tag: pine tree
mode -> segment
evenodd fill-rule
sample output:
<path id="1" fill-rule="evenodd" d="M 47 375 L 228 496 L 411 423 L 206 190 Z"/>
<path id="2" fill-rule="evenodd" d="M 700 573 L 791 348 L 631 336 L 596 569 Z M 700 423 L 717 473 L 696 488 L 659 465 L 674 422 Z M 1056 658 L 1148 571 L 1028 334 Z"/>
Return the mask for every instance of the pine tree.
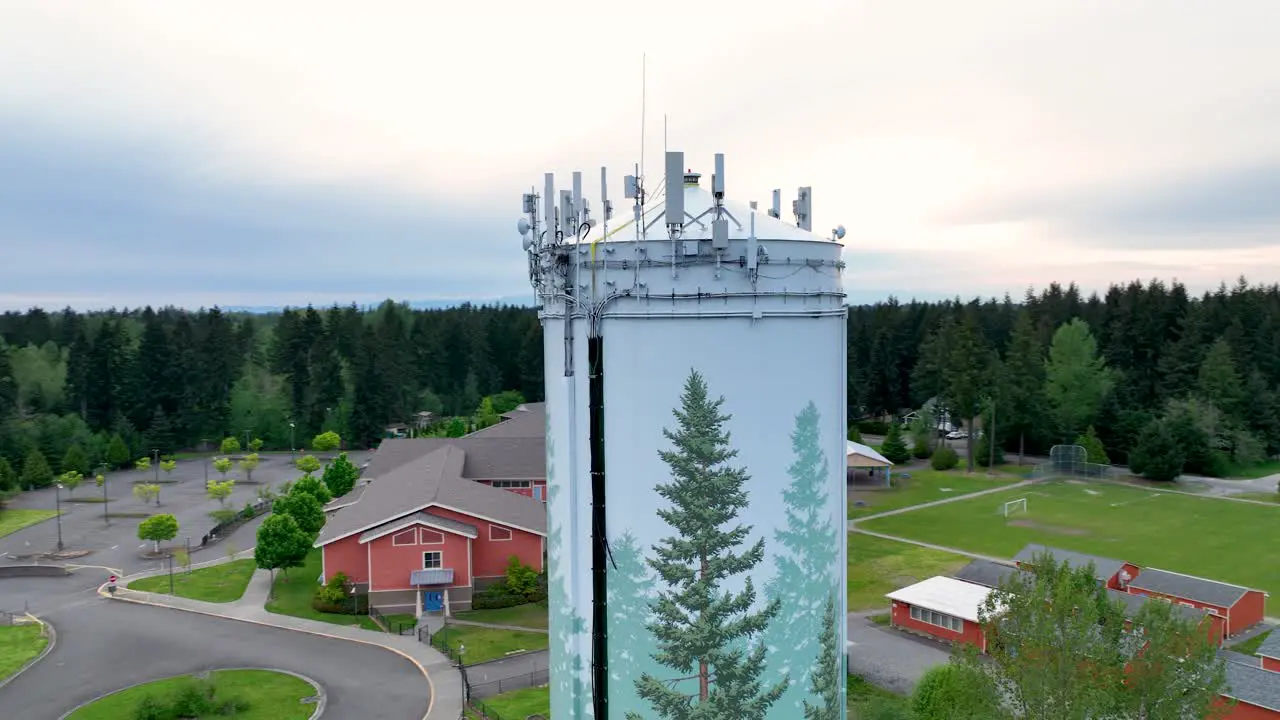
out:
<path id="1" fill-rule="evenodd" d="M 1018 437 L 1018 465 L 1023 464 L 1027 437 L 1039 435 L 1044 426 L 1047 407 L 1044 391 L 1044 354 L 1028 311 L 1023 309 L 1018 315 L 1003 365 L 1005 375 L 1002 400 L 1000 404 L 1001 422 L 1010 434 Z"/>
<path id="2" fill-rule="evenodd" d="M 1089 425 L 1085 433 L 1075 439 L 1075 444 L 1084 448 L 1087 453 L 1087 462 L 1096 464 L 1109 465 L 1110 461 L 1103 444 L 1097 434 L 1093 425 Z"/>
<path id="3" fill-rule="evenodd" d="M 49 487 L 53 482 L 54 476 L 46 458 L 38 449 L 33 448 L 29 452 L 24 462 L 21 477 L 21 486 L 27 490 Z"/>
<path id="4" fill-rule="evenodd" d="M 777 573 L 765 588 L 765 596 L 779 603 L 779 618 L 771 623 L 763 639 L 769 651 L 771 672 L 775 680 L 788 683 L 788 688 L 776 707 L 797 716 L 802 712 L 810 683 L 810 674 L 821 669 L 812 665 L 823 626 L 823 601 L 832 591 L 830 579 L 838 572 L 839 540 L 828 498 L 831 493 L 829 465 L 821 446 L 820 415 L 814 403 L 810 401 L 797 416 L 791 438 L 793 461 L 787 470 L 792 482 L 783 490 L 786 524 L 774 532 Z"/>
<path id="5" fill-rule="evenodd" d="M 112 467 L 117 469 L 126 467 L 132 462 L 130 450 L 120 433 L 117 433 L 112 436 L 106 451 L 106 460 Z"/>
<path id="6" fill-rule="evenodd" d="M 881 453 L 891 462 L 898 464 L 909 462 L 912 455 L 903 438 L 899 423 L 894 422 L 890 424 L 887 435 L 881 445 Z"/>
<path id="7" fill-rule="evenodd" d="M 1223 338 L 1218 338 L 1210 347 L 1199 367 L 1195 387 L 1195 395 L 1205 401 L 1213 404 L 1229 417 L 1234 418 L 1239 416 L 1243 399 L 1243 385 L 1235 364 L 1230 347 Z"/>
<path id="8" fill-rule="evenodd" d="M 649 604 L 654 592 L 654 582 L 650 568 L 645 564 L 642 549 L 632 533 L 626 530 L 610 544 L 612 563 L 608 578 L 608 634 L 610 655 L 614 659 L 609 663 L 610 679 L 610 713 L 622 716 L 628 711 L 640 712 L 644 710 L 643 702 L 637 694 L 637 682 L 645 672 L 656 676 L 661 669 L 654 659 L 657 649 L 647 625 L 651 615 Z"/>
<path id="9" fill-rule="evenodd" d="M 19 486 L 18 476 L 7 459 L 0 455 L 0 495 L 17 490 Z"/>
<path id="10" fill-rule="evenodd" d="M 977 327 L 973 312 L 966 312 L 963 322 L 953 326 L 953 336 L 946 344 L 950 352 L 942 373 L 946 386 L 945 395 L 949 409 L 965 421 L 971 435 L 976 435 L 974 420 L 979 413 L 983 399 L 990 396 L 995 388 L 996 379 L 1001 375 L 995 367 L 997 358 L 986 343 Z M 972 472 L 974 468 L 976 443 L 970 441 L 966 444 L 967 454 L 967 471 Z"/>
<path id="11" fill-rule="evenodd" d="M 89 471 L 89 461 L 82 448 L 77 444 L 72 444 L 68 448 L 62 459 L 61 466 L 61 471 L 66 472 L 73 471 L 81 473 L 83 475 L 88 475 Z"/>
<path id="12" fill-rule="evenodd" d="M 724 426 L 730 417 L 719 412 L 724 398 L 710 400 L 705 380 L 694 370 L 686 382 L 679 409 L 674 411 L 680 429 L 663 431 L 675 449 L 658 453 L 671 469 L 672 482 L 656 485 L 657 493 L 671 504 L 656 512 L 675 532 L 653 548 L 656 556 L 648 562 L 667 589 L 659 592 L 650 629 L 658 642 L 657 662 L 678 671 L 694 670 L 694 674 L 682 679 L 697 681 L 694 697 L 646 672 L 637 683 L 637 693 L 651 704 L 656 715 L 675 720 L 761 720 L 786 689 L 786 681 L 764 690 L 760 679 L 765 672 L 766 648 L 758 642 L 748 653 L 741 645 L 759 636 L 776 617 L 780 606 L 775 600 L 753 613 L 756 593 L 749 575 L 739 593 L 724 592 L 721 586 L 731 577 L 747 573 L 761 562 L 765 553 L 763 537 L 740 553 L 733 552 L 747 541 L 751 527 L 731 524 L 749 502 L 745 486 L 749 476 L 744 469 L 727 466 L 736 455 Z"/>
<path id="13" fill-rule="evenodd" d="M 1054 333 L 1045 367 L 1046 382 L 1045 393 L 1056 421 L 1058 435 L 1065 439 L 1074 437 L 1097 416 L 1106 397 L 1115 386 L 1115 376 L 1098 354 L 1097 343 L 1087 324 L 1079 318 L 1063 325 Z"/>
<path id="14" fill-rule="evenodd" d="M 833 595 L 828 594 L 823 615 L 821 633 L 819 637 L 819 647 L 811 679 L 811 695 L 819 699 L 820 703 L 812 704 L 806 699 L 803 704 L 803 715 L 806 720 L 841 720 L 843 705 L 841 694 L 843 686 L 839 671 L 842 666 L 838 644 L 838 629 L 835 611 L 835 599 Z"/>
<path id="15" fill-rule="evenodd" d="M 14 378 L 9 349 L 0 337 L 0 421 L 7 419 L 13 412 L 17 405 L 18 393 L 17 383 Z"/>

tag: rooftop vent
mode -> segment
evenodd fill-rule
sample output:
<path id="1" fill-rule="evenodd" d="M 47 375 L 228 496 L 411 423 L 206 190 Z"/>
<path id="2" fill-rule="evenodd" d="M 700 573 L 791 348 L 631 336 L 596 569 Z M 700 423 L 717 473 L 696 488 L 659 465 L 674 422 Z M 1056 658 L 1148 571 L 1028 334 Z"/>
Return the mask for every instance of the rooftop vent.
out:
<path id="1" fill-rule="evenodd" d="M 684 175 L 684 186 L 698 186 L 701 175 L 699 173 L 693 172 L 690 168 Z"/>

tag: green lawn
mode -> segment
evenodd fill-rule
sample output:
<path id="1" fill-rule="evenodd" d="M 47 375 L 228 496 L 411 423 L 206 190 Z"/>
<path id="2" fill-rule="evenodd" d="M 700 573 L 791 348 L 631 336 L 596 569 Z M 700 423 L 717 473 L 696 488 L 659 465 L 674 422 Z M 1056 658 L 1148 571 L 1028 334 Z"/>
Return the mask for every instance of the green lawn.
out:
<path id="1" fill-rule="evenodd" d="M 875 717 L 908 717 L 909 703 L 907 698 L 869 683 L 859 676 L 850 674 L 847 678 L 847 709 L 850 720 L 857 720 L 863 717 L 870 705 L 875 707 L 880 711 Z M 899 715 L 886 712 L 889 707 L 899 710 Z"/>
<path id="2" fill-rule="evenodd" d="M 1013 483 L 1023 478 L 1007 475 L 990 476 L 980 472 L 969 474 L 954 471 L 942 472 L 930 470 L 910 471 L 910 478 L 896 480 L 894 487 L 886 489 L 858 489 L 850 492 L 849 515 L 851 519 L 985 490 Z M 866 503 L 864 507 L 854 506 L 855 499 Z"/>
<path id="3" fill-rule="evenodd" d="M 48 643 L 48 638 L 39 624 L 0 625 L 0 680 L 7 678 L 43 652 Z"/>
<path id="4" fill-rule="evenodd" d="M 26 509 L 5 509 L 0 511 L 0 537 L 6 536 L 27 527 L 55 517 L 58 513 L 54 510 Z"/>
<path id="5" fill-rule="evenodd" d="M 509 608 L 465 611 L 456 613 L 457 619 L 462 620 L 495 624 L 542 629 L 548 629 L 548 616 L 547 607 L 537 604 L 531 603 Z"/>
<path id="6" fill-rule="evenodd" d="M 1119 485 L 1058 481 L 863 522 L 866 529 L 1000 557 L 1011 557 L 1027 543 L 1036 542 L 1261 589 L 1273 594 L 1268 609 L 1276 611 L 1280 602 L 1280 564 L 1260 561 L 1249 549 L 1273 547 L 1280 543 L 1280 507 L 1154 491 Z M 999 512 L 1003 501 L 1026 497 L 1029 511 L 1006 520 Z"/>
<path id="7" fill-rule="evenodd" d="M 512 691 L 493 696 L 485 699 L 480 703 L 487 712 L 496 714 L 504 720 L 522 720 L 532 714 L 540 714 L 550 718 L 550 699 L 548 686 L 542 686 Z"/>
<path id="8" fill-rule="evenodd" d="M 455 650 L 461 645 L 465 646 L 463 661 L 469 665 L 501 658 L 511 653 L 522 651 L 544 650 L 548 648 L 548 635 L 544 633 L 522 632 L 451 624 L 431 638 L 433 643 L 442 642 L 448 647 Z"/>
<path id="9" fill-rule="evenodd" d="M 283 572 L 277 571 L 271 598 L 264 607 L 268 612 L 287 615 L 339 625 L 354 626 L 376 631 L 382 630 L 375 622 L 366 615 L 351 615 L 319 612 L 311 605 L 321 572 L 321 554 L 319 549 L 311 549 L 302 567 L 290 569 L 287 579 Z"/>
<path id="10" fill-rule="evenodd" d="M 314 704 L 301 704 L 300 699 L 315 695 L 315 688 L 309 683 L 291 675 L 265 670 L 220 670 L 213 673 L 218 695 L 243 698 L 251 704 L 248 710 L 235 716 L 239 720 L 307 720 L 315 709 Z M 189 675 L 144 684 L 114 693 L 76 711 L 68 716 L 67 720 L 118 720 L 132 717 L 139 702 L 147 695 L 170 696 L 191 679 Z"/>
<path id="11" fill-rule="evenodd" d="M 967 557 L 856 533 L 851 533 L 848 539 L 848 608 L 849 612 L 887 607 L 889 603 L 884 594 L 939 574 L 946 574 L 968 563 Z"/>
<path id="12" fill-rule="evenodd" d="M 1254 655 L 1262 644 L 1273 631 L 1267 631 L 1257 635 L 1250 639 L 1230 646 L 1233 651 L 1247 655 Z"/>
<path id="13" fill-rule="evenodd" d="M 256 566 L 254 559 L 243 559 L 186 572 L 179 567 L 174 569 L 173 578 L 174 592 L 176 596 L 209 602 L 224 603 L 236 601 L 243 595 Z M 166 594 L 170 592 L 169 577 L 168 573 L 132 581 L 127 587 L 133 590 Z"/>
<path id="14" fill-rule="evenodd" d="M 1276 504 L 1280 504 L 1280 493 L 1266 493 L 1247 492 L 1243 493 L 1233 493 L 1230 497 L 1266 502 Z"/>

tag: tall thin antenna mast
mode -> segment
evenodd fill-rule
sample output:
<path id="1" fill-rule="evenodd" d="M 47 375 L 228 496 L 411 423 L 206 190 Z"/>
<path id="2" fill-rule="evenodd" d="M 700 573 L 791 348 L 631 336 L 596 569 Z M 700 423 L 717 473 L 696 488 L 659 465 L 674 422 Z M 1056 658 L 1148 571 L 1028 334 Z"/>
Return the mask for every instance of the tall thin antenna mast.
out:
<path id="1" fill-rule="evenodd" d="M 642 97 L 640 147 L 640 179 L 643 184 L 644 178 L 645 154 L 645 134 L 646 108 L 647 62 L 646 55 L 642 53 Z"/>

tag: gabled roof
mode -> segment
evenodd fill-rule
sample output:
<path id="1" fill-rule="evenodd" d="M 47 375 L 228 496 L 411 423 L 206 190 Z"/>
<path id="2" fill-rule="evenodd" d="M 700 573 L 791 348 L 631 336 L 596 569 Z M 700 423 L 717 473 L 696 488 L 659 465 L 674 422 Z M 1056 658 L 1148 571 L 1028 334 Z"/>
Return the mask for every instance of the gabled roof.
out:
<path id="1" fill-rule="evenodd" d="M 1248 665 L 1234 660 L 1229 653 L 1219 653 L 1225 658 L 1226 680 L 1227 688 L 1221 693 L 1226 697 L 1275 711 L 1280 713 L 1280 674 L 1265 670 L 1254 665 Z"/>
<path id="2" fill-rule="evenodd" d="M 468 438 L 484 437 L 489 438 L 545 438 L 546 430 L 546 418 L 545 403 L 524 403 L 510 412 L 502 414 L 504 420 L 494 425 L 476 431 L 467 435 Z"/>
<path id="3" fill-rule="evenodd" d="M 990 588 L 943 576 L 935 576 L 887 594 L 889 599 L 953 616 L 972 622 L 979 622 L 978 610 L 991 592 Z"/>
<path id="4" fill-rule="evenodd" d="M 1114 602 L 1122 604 L 1125 617 L 1132 619 L 1146 602 L 1161 602 L 1141 595 L 1132 594 L 1112 589 L 1107 589 L 1107 595 Z M 1182 617 L 1197 623 L 1204 619 L 1209 611 L 1174 603 L 1171 606 L 1173 615 Z"/>
<path id="5" fill-rule="evenodd" d="M 981 559 L 976 559 L 953 574 L 954 578 L 967 582 L 991 588 L 997 588 L 1019 569 L 1009 565 Z"/>
<path id="6" fill-rule="evenodd" d="M 1051 553 L 1055 561 L 1059 563 L 1066 562 L 1070 568 L 1085 567 L 1092 561 L 1095 569 L 1095 577 L 1099 580 L 1106 582 L 1119 573 L 1125 564 L 1124 561 L 1081 553 L 1037 544 L 1028 544 L 1013 557 L 1016 562 L 1030 564 L 1034 562 L 1035 557 L 1046 552 Z"/>
<path id="7" fill-rule="evenodd" d="M 883 464 L 883 466 L 893 466 L 894 464 L 873 448 L 864 444 L 852 441 L 847 441 L 847 455 L 852 455 L 856 454 L 877 462 Z"/>
<path id="8" fill-rule="evenodd" d="M 1256 653 L 1257 655 L 1276 659 L 1280 659 L 1280 632 L 1272 631 L 1259 647 Z"/>
<path id="9" fill-rule="evenodd" d="M 1153 592 L 1225 608 L 1230 608 L 1244 596 L 1251 589 L 1240 586 L 1153 568 L 1146 568 L 1139 573 L 1138 577 L 1131 581 L 1130 586 Z"/>
<path id="10" fill-rule="evenodd" d="M 417 459 L 446 446 L 458 447 L 466 452 L 466 462 L 461 472 L 464 478 L 482 480 L 505 479 L 545 479 L 546 457 L 545 436 L 530 437 L 468 436 L 457 438 L 395 438 L 383 440 L 361 477 L 375 480 Z"/>
<path id="11" fill-rule="evenodd" d="M 383 536 L 417 525 L 423 525 L 444 530 L 472 538 L 478 537 L 478 529 L 471 525 L 448 518 L 438 516 L 428 512 L 419 512 L 389 522 L 362 533 L 359 541 L 363 544 Z"/>
<path id="12" fill-rule="evenodd" d="M 542 502 L 523 495 L 477 483 L 462 477 L 468 452 L 453 444 L 444 444 L 436 449 L 409 461 L 372 479 L 357 502 L 336 511 L 322 529 L 314 546 L 319 547 L 345 537 L 372 529 L 390 521 L 434 506 L 545 536 L 546 532 L 546 509 Z"/>

